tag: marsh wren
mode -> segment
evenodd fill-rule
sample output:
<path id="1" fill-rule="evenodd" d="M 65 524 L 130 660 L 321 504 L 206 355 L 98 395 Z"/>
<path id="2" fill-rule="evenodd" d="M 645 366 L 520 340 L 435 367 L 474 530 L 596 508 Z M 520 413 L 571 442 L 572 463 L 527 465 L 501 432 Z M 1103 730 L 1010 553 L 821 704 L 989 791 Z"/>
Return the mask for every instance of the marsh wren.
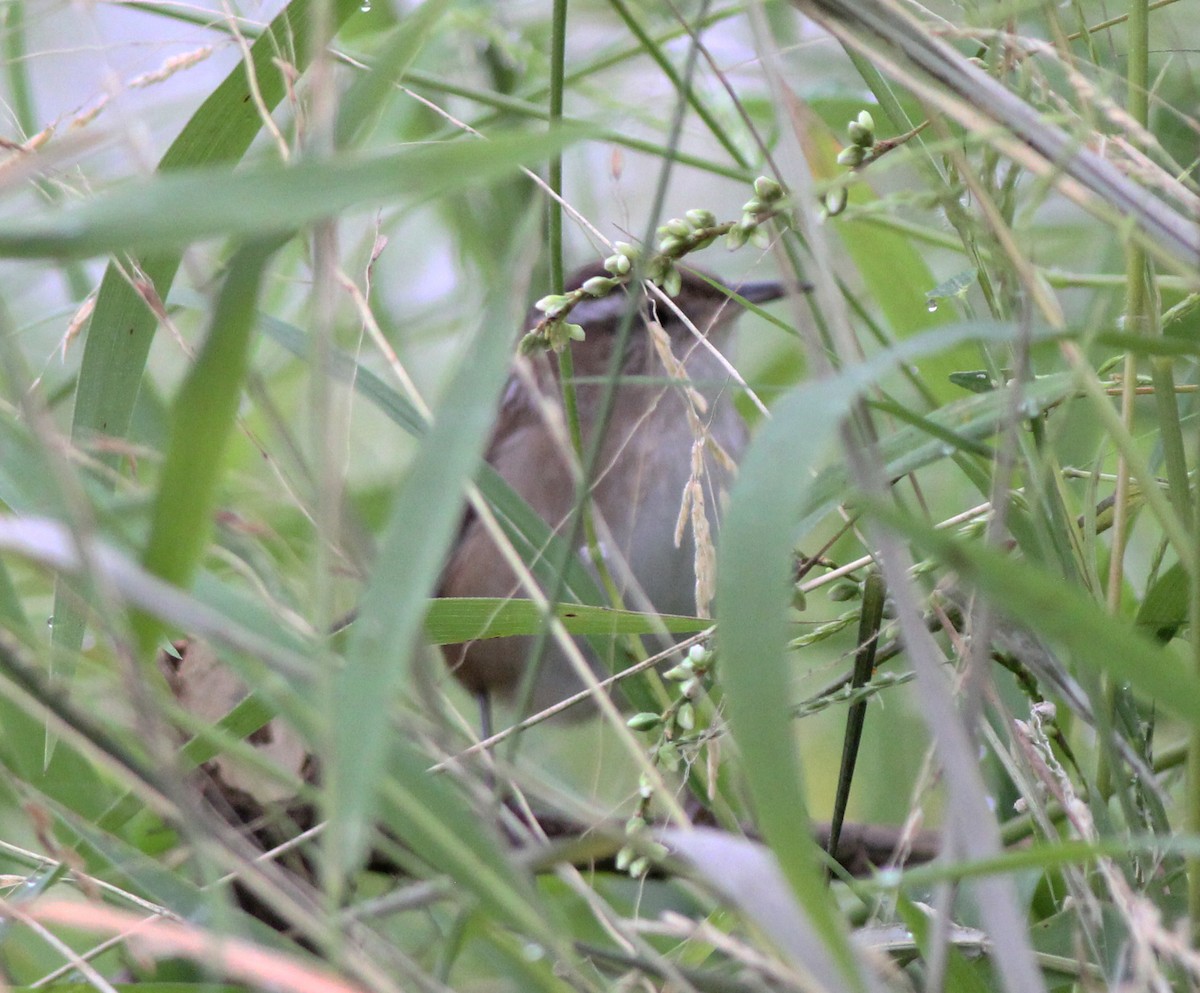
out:
<path id="1" fill-rule="evenodd" d="M 715 517 L 746 441 L 746 429 L 733 404 L 736 386 L 724 353 L 741 306 L 698 274 L 685 272 L 675 303 L 692 327 L 661 299 L 651 298 L 639 288 L 581 300 L 567 319 L 584 327 L 585 340 L 570 342 L 584 447 L 597 429 L 619 330 L 635 291 L 639 297 L 590 486 L 593 513 L 605 562 L 629 608 L 691 615 L 697 612 L 695 517 L 676 543 L 685 489 L 700 487 L 702 512 L 715 533 Z M 579 473 L 563 417 L 559 364 L 544 352 L 516 367 L 510 379 L 485 458 L 546 523 L 562 534 L 576 504 Z M 521 586 L 477 516 L 468 514 L 443 572 L 439 597 L 524 597 Z M 520 685 L 534 641 L 532 637 L 506 637 L 446 646 L 442 650 L 452 673 L 484 702 L 490 696 L 511 697 Z M 539 710 L 583 688 L 565 654 L 550 640 L 535 685 L 531 705 Z M 742 283 L 735 291 L 748 302 L 759 303 L 781 298 L 785 288 L 778 282 Z M 607 272 L 598 263 L 578 271 L 566 282 L 568 292 Z M 580 639 L 581 650 L 598 672 L 601 666 Z M 533 327 L 542 315 L 532 310 L 525 328 Z"/>

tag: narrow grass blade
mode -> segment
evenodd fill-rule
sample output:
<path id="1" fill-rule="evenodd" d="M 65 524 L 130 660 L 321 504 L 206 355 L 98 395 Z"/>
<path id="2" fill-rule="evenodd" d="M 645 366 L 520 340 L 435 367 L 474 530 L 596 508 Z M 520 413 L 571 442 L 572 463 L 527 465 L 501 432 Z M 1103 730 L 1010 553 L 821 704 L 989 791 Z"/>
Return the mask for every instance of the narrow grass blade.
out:
<path id="1" fill-rule="evenodd" d="M 209 540 L 223 458 L 234 427 L 238 403 L 248 366 L 259 291 L 265 267 L 278 243 L 252 242 L 233 255 L 207 336 L 172 406 L 170 442 L 158 484 L 150 534 L 142 560 L 148 571 L 176 585 L 187 586 Z M 151 654 L 158 629 L 158 621 L 143 613 L 136 624 L 141 651 Z"/>
<path id="2" fill-rule="evenodd" d="M 350 147 L 360 138 L 385 101 L 394 91 L 399 81 L 407 72 L 450 5 L 449 0 L 428 0 L 413 10 L 392 30 L 371 61 L 372 67 L 359 75 L 340 101 L 335 132 L 335 145 L 339 148 Z"/>
<path id="3" fill-rule="evenodd" d="M 544 622 L 544 614 L 534 602 L 522 599 L 446 598 L 432 601 L 424 629 L 432 644 L 446 644 L 490 638 L 536 634 Z M 674 615 L 661 615 L 587 605 L 559 603 L 555 612 L 567 631 L 575 635 L 611 635 L 650 634 L 665 630 L 671 633 L 694 633 L 712 627 L 712 620 Z"/>
<path id="4" fill-rule="evenodd" d="M 359 615 L 350 632 L 345 666 L 335 675 L 331 711 L 333 746 L 328 769 L 328 801 L 330 805 L 329 872 L 344 877 L 356 868 L 366 851 L 371 822 L 378 807 L 378 790 L 383 774 L 396 690 L 408 681 L 409 658 L 419 636 L 427 602 L 448 547 L 461 519 L 461 496 L 482 455 L 496 403 L 507 374 L 512 345 L 510 335 L 499 334 L 489 321 L 478 331 L 445 393 L 445 398 L 396 496 L 379 548 L 375 570 L 360 600 Z M 506 314 L 507 303 L 494 299 L 491 313 Z"/>

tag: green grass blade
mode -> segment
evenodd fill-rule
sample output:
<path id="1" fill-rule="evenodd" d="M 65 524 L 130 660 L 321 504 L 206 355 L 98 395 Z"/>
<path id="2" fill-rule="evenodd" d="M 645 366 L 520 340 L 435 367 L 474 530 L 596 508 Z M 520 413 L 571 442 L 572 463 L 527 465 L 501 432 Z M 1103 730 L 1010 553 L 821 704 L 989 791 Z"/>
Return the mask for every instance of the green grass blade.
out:
<path id="1" fill-rule="evenodd" d="M 476 468 L 488 436 L 497 399 L 506 377 L 512 346 L 510 335 L 496 334 L 490 322 L 480 329 L 447 389 L 444 400 L 397 494 L 380 544 L 375 570 L 360 600 L 358 619 L 351 629 L 345 665 L 334 677 L 331 721 L 333 744 L 328 770 L 328 801 L 330 805 L 329 872 L 348 876 L 365 854 L 386 756 L 393 701 L 398 687 L 408 682 L 408 659 L 420 634 L 426 603 L 461 517 L 461 494 Z M 505 314 L 506 303 L 494 299 L 492 313 Z"/>
<path id="2" fill-rule="evenodd" d="M 270 165 L 231 173 L 222 166 L 163 174 L 101 194 L 77 206 L 6 224 L 0 235 L 0 257 L 85 257 L 123 251 L 151 253 L 175 251 L 195 241 L 220 237 L 252 238 L 283 234 L 354 208 L 364 208 L 399 197 L 430 197 L 471 186 L 511 172 L 516 166 L 536 162 L 586 133 L 578 129 L 560 129 L 551 134 L 506 136 L 485 142 L 472 139 L 410 147 L 371 157 L 348 155 L 290 166 Z"/>
<path id="3" fill-rule="evenodd" d="M 579 558 L 561 553 L 561 540 L 526 502 L 491 466 L 484 464 L 479 467 L 476 482 L 489 505 L 496 513 L 499 523 L 520 556 L 543 585 L 551 585 L 554 578 L 552 564 L 558 561 L 568 562 L 564 600 L 604 606 L 608 601 Z M 330 357 L 328 371 L 342 382 L 349 383 L 393 422 L 415 437 L 423 437 L 428 428 L 420 414 L 409 401 L 375 374 L 344 352 L 334 351 Z M 293 325 L 262 314 L 262 327 L 273 339 L 299 358 L 306 359 L 310 355 L 308 337 Z M 0 482 L 4 476 L 0 466 Z"/>
<path id="4" fill-rule="evenodd" d="M 896 529 L 955 571 L 963 582 L 989 597 L 1002 612 L 1030 630 L 1067 649 L 1073 661 L 1130 684 L 1135 690 L 1155 700 L 1163 709 L 1194 725 L 1200 724 L 1200 677 L 1164 648 L 1136 630 L 1131 622 L 1112 615 L 1077 587 L 1064 583 L 1061 577 L 983 544 L 958 542 L 952 536 L 895 513 L 890 508 L 874 508 L 888 526 Z"/>
<path id="5" fill-rule="evenodd" d="M 744 758 L 746 774 L 763 835 L 817 932 L 822 936 L 849 981 L 861 986 L 862 980 L 844 930 L 830 902 L 807 821 L 802 771 L 792 734 L 786 606 L 790 599 L 792 545 L 780 537 L 795 534 L 798 519 L 811 520 L 818 485 L 809 470 L 831 452 L 839 425 L 858 396 L 900 362 L 909 362 L 970 340 L 1007 341 L 1015 332 L 1011 326 L 984 321 L 955 324 L 907 339 L 887 351 L 826 380 L 803 385 L 779 402 L 745 457 L 724 524 L 719 554 L 717 613 L 723 684 L 730 711 L 732 731 Z"/>
<path id="6" fill-rule="evenodd" d="M 86 336 L 73 413 L 72 436 L 77 443 L 98 435 L 123 439 L 127 434 L 158 319 L 118 266 L 110 263 L 104 275 Z M 263 125 L 250 94 L 246 62 L 240 62 L 197 109 L 159 163 L 162 172 L 220 162 L 233 163 L 240 160 Z M 337 29 L 357 8 L 356 0 L 337 0 L 325 6 L 321 0 L 292 0 L 251 47 L 250 65 L 265 107 L 274 108 L 288 91 L 288 80 L 275 60 L 280 52 L 289 52 L 292 67 L 303 73 L 312 55 L 314 16 L 328 5 L 331 26 Z M 83 639 L 84 617 L 69 597 L 59 590 L 55 594 L 53 643 L 68 649 L 78 649 Z M 166 300 L 181 258 L 177 252 L 169 252 L 140 259 L 140 269 L 159 299 Z M 100 455 L 104 462 L 115 469 L 119 460 L 113 454 Z"/>
<path id="7" fill-rule="evenodd" d="M 544 614 L 533 601 L 521 599 L 502 600 L 486 598 L 445 598 L 432 601 L 424 629 L 429 641 L 434 644 L 446 644 L 490 638 L 536 634 L 544 622 Z M 694 633 L 712 626 L 712 619 L 650 614 L 597 606 L 559 603 L 556 607 L 556 615 L 569 633 L 576 635 L 611 635 L 650 634 L 665 630 L 672 633 Z"/>
<path id="8" fill-rule="evenodd" d="M 187 586 L 208 544 L 224 455 L 234 426 L 243 383 L 248 369 L 258 296 L 265 267 L 279 243 L 259 241 L 244 246 L 232 257 L 206 339 L 173 404 L 171 436 L 155 499 L 151 530 L 142 560 L 147 570 L 175 585 Z M 137 626 L 140 646 L 144 653 L 152 652 L 159 623 L 142 613 Z"/>
<path id="9" fill-rule="evenodd" d="M 395 742 L 383 792 L 383 821 L 419 856 L 440 872 L 444 872 L 477 898 L 493 916 L 553 947 L 560 944 L 534 891 L 531 878 L 505 854 L 500 836 L 480 819 L 457 792 L 448 777 L 428 774 L 428 758 L 401 738 Z"/>
<path id="10" fill-rule="evenodd" d="M 372 67 L 357 77 L 340 102 L 335 133 L 335 146 L 340 149 L 353 146 L 411 66 L 450 5 L 449 0 L 428 0 L 410 13 L 391 31 L 390 36 L 371 60 Z"/>

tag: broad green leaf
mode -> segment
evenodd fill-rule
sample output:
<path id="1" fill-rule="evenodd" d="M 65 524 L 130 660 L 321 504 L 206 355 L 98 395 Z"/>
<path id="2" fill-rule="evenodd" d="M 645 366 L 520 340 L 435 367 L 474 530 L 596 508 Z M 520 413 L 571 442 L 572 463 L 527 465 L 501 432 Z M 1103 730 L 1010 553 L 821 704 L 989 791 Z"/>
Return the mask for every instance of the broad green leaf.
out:
<path id="1" fill-rule="evenodd" d="M 6 223 L 0 233 L 0 257 L 85 257 L 120 251 L 157 252 L 177 251 L 191 242 L 218 237 L 249 239 L 280 235 L 354 208 L 365 208 L 392 199 L 436 196 L 494 179 L 550 155 L 587 132 L 577 128 L 538 134 L 511 134 L 488 141 L 468 138 L 442 143 L 407 146 L 383 155 L 347 154 L 289 165 L 262 165 L 234 172 L 223 166 L 174 171 L 110 189 L 74 206 Z"/>
<path id="2" fill-rule="evenodd" d="M 1172 640 L 1179 629 L 1188 623 L 1190 584 L 1186 570 L 1182 563 L 1177 562 L 1160 575 L 1148 591 L 1137 613 L 1136 620 L 1138 627 L 1164 643 Z"/>
<path id="3" fill-rule="evenodd" d="M 96 775 L 95 765 L 73 747 L 59 747 L 49 763 L 44 762 L 42 725 L 35 712 L 29 713 L 28 698 L 19 686 L 13 682 L 7 664 L 7 653 L 0 653 L 0 717 L 6 732 L 0 738 L 0 765 L 5 769 L 6 775 L 31 786 L 75 811 L 85 818 L 93 820 L 103 812 L 114 793 L 111 783 Z"/>
<path id="4" fill-rule="evenodd" d="M 26 615 L 19 595 L 6 565 L 0 560 L 0 630 L 10 632 L 29 648 L 35 644 L 33 629 Z"/>
<path id="5" fill-rule="evenodd" d="M 734 736 L 744 759 L 744 767 L 761 829 L 802 907 L 850 982 L 859 987 L 863 982 L 842 925 L 832 907 L 808 828 L 802 771 L 792 734 L 787 609 L 790 600 L 792 548 L 798 522 L 815 520 L 817 507 L 838 497 L 819 488 L 809 468 L 822 462 L 832 450 L 838 427 L 859 395 L 898 364 L 973 340 L 1007 341 L 1015 334 L 1012 326 L 974 321 L 923 333 L 829 379 L 804 384 L 781 400 L 754 440 L 744 460 L 724 523 L 719 554 L 717 609 L 718 636 L 722 657 L 722 678 Z"/>
<path id="6" fill-rule="evenodd" d="M 981 441 L 991 437 L 1011 416 L 1011 400 L 1005 390 L 965 396 L 921 418 L 909 416 L 914 423 L 880 439 L 879 450 L 886 463 L 886 476 L 894 479 L 949 457 L 957 452 L 979 453 Z M 847 498 L 849 483 L 846 467 L 839 462 L 820 472 L 808 492 L 798 532 L 807 532 L 836 506 Z M 1034 417 L 1055 406 L 1074 392 L 1072 377 L 1068 373 L 1038 378 L 1023 386 L 1022 417 Z M 980 337 L 988 337 L 987 323 L 950 325 L 946 330 L 977 327 Z"/>
<path id="7" fill-rule="evenodd" d="M 73 419 L 73 435 L 77 440 L 94 432 L 122 438 L 127 431 L 157 319 L 118 266 L 107 267 L 87 333 Z M 250 96 L 246 63 L 241 60 L 194 114 L 159 163 L 160 172 L 239 161 L 261 128 L 262 120 Z M 276 60 L 280 52 L 287 52 L 290 65 L 303 73 L 314 50 L 312 32 L 314 15 L 325 6 L 318 0 L 292 0 L 251 47 L 250 65 L 264 106 L 272 109 L 288 91 L 288 81 Z M 166 299 L 179 263 L 179 253 L 168 253 L 140 259 L 142 269 L 160 299 Z M 337 0 L 328 6 L 331 26 L 335 29 L 357 10 L 357 0 Z"/>
<path id="8" fill-rule="evenodd" d="M 785 650 L 789 635 L 785 611 L 793 531 L 801 500 L 808 498 L 812 480 L 801 468 L 820 463 L 830 453 L 837 429 L 857 391 L 850 384 L 811 383 L 779 402 L 745 457 L 723 526 L 718 569 L 717 615 L 723 686 L 734 737 L 741 752 L 760 827 L 797 899 L 851 988 L 862 989 L 863 980 L 842 924 L 831 905 L 809 828 L 802 769 L 792 736 L 792 720 L 788 705 L 791 679 Z"/>

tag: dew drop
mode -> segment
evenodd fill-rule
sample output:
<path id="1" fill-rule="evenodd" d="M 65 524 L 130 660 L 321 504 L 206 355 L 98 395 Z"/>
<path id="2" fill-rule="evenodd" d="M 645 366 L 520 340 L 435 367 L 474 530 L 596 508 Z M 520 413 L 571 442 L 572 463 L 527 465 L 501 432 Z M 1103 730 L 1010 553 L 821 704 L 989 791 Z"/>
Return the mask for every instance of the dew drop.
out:
<path id="1" fill-rule="evenodd" d="M 361 4 L 359 8 L 360 12 L 367 13 L 371 12 L 372 8 L 371 0 L 365 0 Z"/>
<path id="2" fill-rule="evenodd" d="M 932 313 L 938 311 L 938 304 L 936 300 L 930 300 L 927 305 L 928 312 Z"/>

